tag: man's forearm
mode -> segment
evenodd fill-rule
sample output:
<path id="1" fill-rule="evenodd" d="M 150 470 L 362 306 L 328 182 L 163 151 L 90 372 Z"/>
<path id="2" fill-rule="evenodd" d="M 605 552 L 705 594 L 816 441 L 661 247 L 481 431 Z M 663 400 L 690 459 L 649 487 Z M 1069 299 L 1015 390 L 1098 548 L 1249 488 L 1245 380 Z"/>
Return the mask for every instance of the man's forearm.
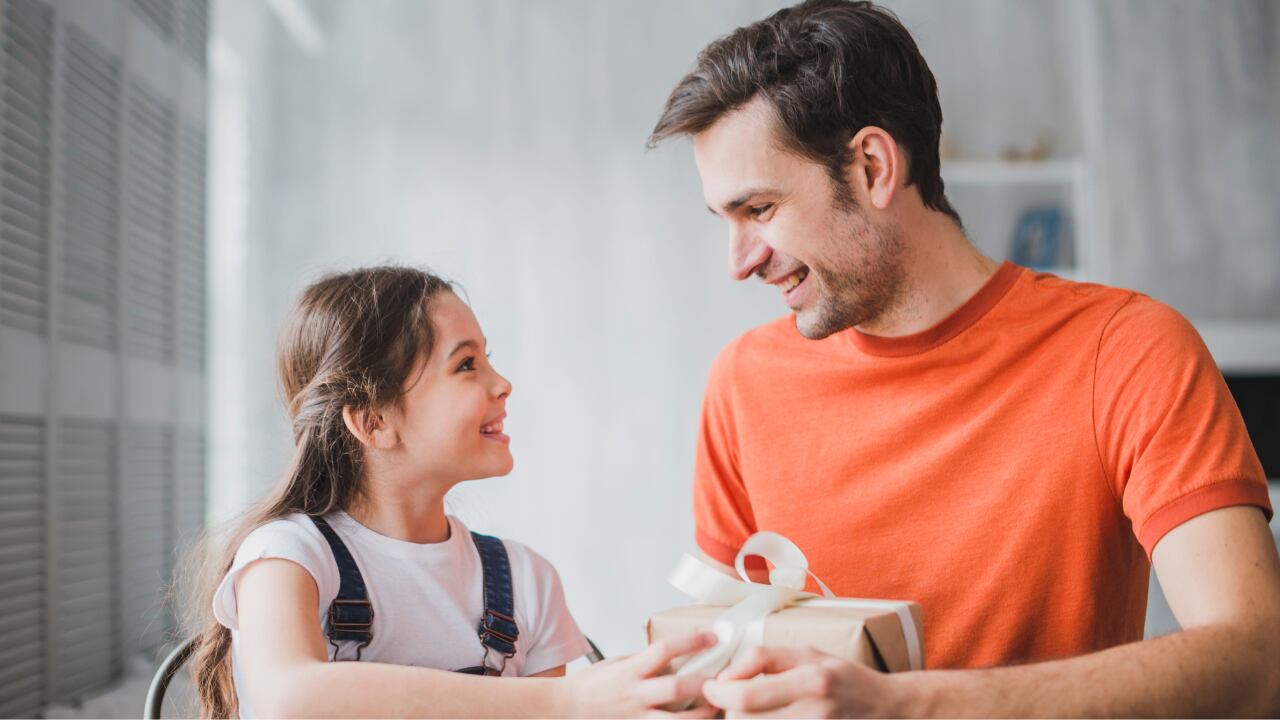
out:
<path id="1" fill-rule="evenodd" d="M 919 716 L 1122 716 L 1275 716 L 1280 713 L 1280 663 L 1276 663 L 1279 626 L 1219 625 L 1188 630 L 1152 640 L 1137 642 L 1074 658 L 1019 666 L 979 670 L 929 671 L 892 676 L 907 699 L 904 714 Z"/>

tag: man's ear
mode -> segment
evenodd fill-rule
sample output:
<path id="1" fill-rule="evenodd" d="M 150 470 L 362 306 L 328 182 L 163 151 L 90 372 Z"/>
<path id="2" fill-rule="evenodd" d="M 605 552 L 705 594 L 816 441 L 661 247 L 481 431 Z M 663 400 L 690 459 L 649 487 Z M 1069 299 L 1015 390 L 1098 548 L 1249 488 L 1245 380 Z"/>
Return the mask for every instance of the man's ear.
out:
<path id="1" fill-rule="evenodd" d="M 344 406 L 342 413 L 345 426 L 366 448 L 386 450 L 396 447 L 400 442 L 399 434 L 383 412 L 369 408 L 357 408 L 353 406 Z"/>
<path id="2" fill-rule="evenodd" d="M 855 196 L 865 196 L 870 205 L 879 210 L 886 210 L 891 203 L 899 184 L 905 180 L 905 160 L 899 147 L 887 131 L 875 126 L 866 126 L 849 141 L 848 146 L 852 153 L 847 179 Z"/>

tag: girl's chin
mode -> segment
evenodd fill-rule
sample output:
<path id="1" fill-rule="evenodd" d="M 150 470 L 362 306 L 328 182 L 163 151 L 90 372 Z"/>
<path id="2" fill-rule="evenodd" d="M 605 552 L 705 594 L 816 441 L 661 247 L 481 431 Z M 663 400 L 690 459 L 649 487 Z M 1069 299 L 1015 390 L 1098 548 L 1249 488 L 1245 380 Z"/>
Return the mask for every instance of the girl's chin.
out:
<path id="1" fill-rule="evenodd" d="M 509 450 L 505 455 L 505 459 L 495 462 L 495 471 L 492 476 L 504 476 L 508 474 L 513 470 L 514 464 L 514 459 Z"/>

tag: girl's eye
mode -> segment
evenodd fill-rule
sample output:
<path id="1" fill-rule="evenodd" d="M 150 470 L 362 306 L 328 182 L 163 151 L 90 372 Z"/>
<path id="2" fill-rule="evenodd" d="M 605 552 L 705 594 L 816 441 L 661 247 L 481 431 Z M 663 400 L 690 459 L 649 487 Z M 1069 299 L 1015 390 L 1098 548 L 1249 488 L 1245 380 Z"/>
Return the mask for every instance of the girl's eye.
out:
<path id="1" fill-rule="evenodd" d="M 762 205 L 749 208 L 749 214 L 754 217 L 759 217 L 773 207 L 773 203 L 769 203 Z"/>
<path id="2" fill-rule="evenodd" d="M 458 372 L 467 372 L 475 370 L 475 356 L 467 356 L 460 364 L 457 369 Z M 487 359 L 491 357 L 491 353 L 486 352 L 485 357 Z"/>

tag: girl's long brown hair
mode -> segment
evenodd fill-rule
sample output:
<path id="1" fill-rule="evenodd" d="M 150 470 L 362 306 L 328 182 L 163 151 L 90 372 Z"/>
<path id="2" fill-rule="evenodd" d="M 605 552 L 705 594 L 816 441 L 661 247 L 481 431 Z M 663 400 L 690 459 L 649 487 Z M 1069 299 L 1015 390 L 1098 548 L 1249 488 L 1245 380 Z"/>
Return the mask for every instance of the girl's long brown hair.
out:
<path id="1" fill-rule="evenodd" d="M 429 355 L 435 337 L 429 319 L 429 303 L 436 295 L 453 290 L 448 282 L 428 272 L 412 268 L 384 266 L 328 275 L 305 289 L 281 334 L 277 355 L 279 385 L 292 423 L 295 449 L 289 468 L 266 496 L 237 519 L 221 544 L 206 536 L 187 565 L 195 592 L 188 606 L 188 625 L 199 638 L 192 671 L 202 717 L 224 718 L 238 715 L 238 702 L 232 678 L 230 631 L 215 620 L 212 611 L 213 592 L 230 568 L 239 545 L 252 530 L 268 522 L 300 512 L 315 516 L 348 506 L 361 495 L 362 445 L 347 431 L 342 418 L 343 407 L 377 408 L 397 402 L 417 357 Z"/>

